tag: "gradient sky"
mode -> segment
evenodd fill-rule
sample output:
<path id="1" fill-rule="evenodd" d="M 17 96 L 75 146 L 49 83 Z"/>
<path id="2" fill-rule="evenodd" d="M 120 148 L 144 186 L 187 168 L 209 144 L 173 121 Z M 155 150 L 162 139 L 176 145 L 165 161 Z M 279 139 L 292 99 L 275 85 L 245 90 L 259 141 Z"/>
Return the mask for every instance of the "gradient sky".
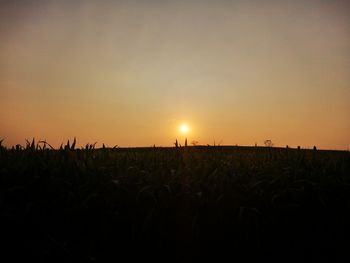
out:
<path id="1" fill-rule="evenodd" d="M 80 145 L 97 141 L 112 146 L 148 146 L 152 145 L 169 146 L 177 139 L 184 140 L 177 129 L 184 121 L 190 126 L 189 141 L 196 140 L 201 144 L 220 143 L 226 145 L 263 145 L 264 139 L 271 139 L 277 147 L 284 145 L 333 149 L 350 149 L 350 2 L 333 0 L 287 1 L 163 1 L 38 1 L 0 0 L 0 137 L 5 139 L 6 145 L 24 144 L 25 138 L 45 139 L 55 146 L 76 136 Z"/>

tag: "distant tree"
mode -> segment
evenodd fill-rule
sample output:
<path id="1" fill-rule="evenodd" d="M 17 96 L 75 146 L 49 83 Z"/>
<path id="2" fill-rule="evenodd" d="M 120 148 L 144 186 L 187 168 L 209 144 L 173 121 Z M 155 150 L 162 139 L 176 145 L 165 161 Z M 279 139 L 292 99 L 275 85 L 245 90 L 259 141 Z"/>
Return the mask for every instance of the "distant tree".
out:
<path id="1" fill-rule="evenodd" d="M 185 147 L 187 147 L 187 137 L 185 140 Z"/>
<path id="2" fill-rule="evenodd" d="M 195 140 L 194 140 L 190 143 L 194 146 L 197 146 L 199 142 Z"/>
<path id="3" fill-rule="evenodd" d="M 265 140 L 264 143 L 264 145 L 267 147 L 273 147 L 274 144 L 273 144 L 271 140 L 267 139 L 269 140 Z"/>
<path id="4" fill-rule="evenodd" d="M 174 144 L 177 149 L 179 146 L 177 138 Z"/>

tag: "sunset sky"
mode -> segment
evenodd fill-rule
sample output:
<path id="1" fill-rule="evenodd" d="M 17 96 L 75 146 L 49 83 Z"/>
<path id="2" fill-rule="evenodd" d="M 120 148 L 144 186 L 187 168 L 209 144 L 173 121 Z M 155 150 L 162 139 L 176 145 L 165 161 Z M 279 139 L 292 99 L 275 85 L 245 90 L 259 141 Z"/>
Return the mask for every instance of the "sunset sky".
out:
<path id="1" fill-rule="evenodd" d="M 264 139 L 271 139 L 276 146 L 309 147 L 316 146 L 326 149 L 350 149 L 350 1 L 331 0 L 289 1 L 232 1 L 168 1 L 164 0 L 136 1 L 38 1 L 0 0 L 0 139 L 5 138 L 4 145 L 25 144 L 25 138 L 45 139 L 56 147 L 76 135 L 79 146 L 97 141 L 112 146 L 171 146 L 176 138 L 181 142 L 187 136 L 189 142 L 195 140 L 202 144 L 220 143 L 224 145 L 263 145 Z M 182 123 L 187 123 L 189 131 L 185 136 L 179 130 Z"/>

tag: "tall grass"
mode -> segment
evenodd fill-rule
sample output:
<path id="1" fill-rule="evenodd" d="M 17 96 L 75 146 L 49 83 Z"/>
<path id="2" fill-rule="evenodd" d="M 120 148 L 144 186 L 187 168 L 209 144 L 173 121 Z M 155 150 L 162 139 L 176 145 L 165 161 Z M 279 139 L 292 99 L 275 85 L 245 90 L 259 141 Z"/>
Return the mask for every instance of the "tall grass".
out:
<path id="1" fill-rule="evenodd" d="M 68 142 L 56 150 L 45 141 L 27 141 L 26 147 L 16 147 L 8 149 L 0 145 L 0 214 L 2 230 L 1 238 L 8 255 L 12 251 L 14 257 L 25 256 L 35 260 L 60 261 L 120 260 L 122 256 L 159 259 L 168 262 L 171 258 L 182 261 L 228 258 L 233 259 L 259 257 L 285 261 L 292 260 L 339 259 L 348 258 L 350 207 L 350 152 L 341 151 L 299 150 L 288 148 L 196 146 L 165 148 L 160 147 L 140 148 L 95 148 L 96 144 L 88 144 L 83 148 L 76 148 L 76 138 L 72 143 Z"/>

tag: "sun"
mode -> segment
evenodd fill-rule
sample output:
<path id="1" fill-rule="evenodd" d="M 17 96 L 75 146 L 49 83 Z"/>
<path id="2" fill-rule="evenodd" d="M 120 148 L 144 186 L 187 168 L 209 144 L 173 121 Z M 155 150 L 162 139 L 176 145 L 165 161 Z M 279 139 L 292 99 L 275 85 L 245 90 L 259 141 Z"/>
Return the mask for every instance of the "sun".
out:
<path id="1" fill-rule="evenodd" d="M 189 126 L 186 124 L 182 124 L 181 126 L 180 124 L 179 131 L 183 134 L 187 134 L 189 131 Z"/>

